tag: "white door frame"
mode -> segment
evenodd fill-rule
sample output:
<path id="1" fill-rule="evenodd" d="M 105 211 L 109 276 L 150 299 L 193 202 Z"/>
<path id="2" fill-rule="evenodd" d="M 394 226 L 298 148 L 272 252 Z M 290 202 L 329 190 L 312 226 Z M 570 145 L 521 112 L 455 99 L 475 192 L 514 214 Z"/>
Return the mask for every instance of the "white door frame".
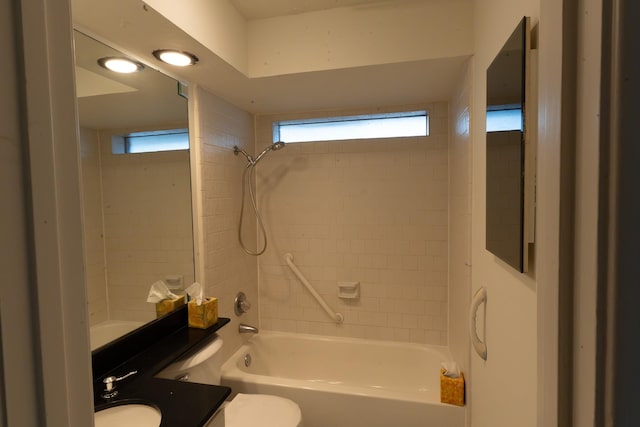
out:
<path id="1" fill-rule="evenodd" d="M 4 383 L 0 422 L 12 426 L 91 426 L 93 407 L 82 237 L 82 222 L 79 183 L 79 157 L 74 82 L 71 15 L 69 0 L 3 0 L 1 6 L 4 27 L 1 41 L 14 51 L 14 61 L 9 61 L 11 93 L 3 107 L 13 120 L 6 138 L 5 148 L 12 150 L 13 162 L 9 171 L 13 188 L 3 187 L 3 226 L 15 228 L 8 242 L 3 242 L 2 259 L 14 281 L 2 278 L 0 292 L 0 304 L 3 374 Z"/>

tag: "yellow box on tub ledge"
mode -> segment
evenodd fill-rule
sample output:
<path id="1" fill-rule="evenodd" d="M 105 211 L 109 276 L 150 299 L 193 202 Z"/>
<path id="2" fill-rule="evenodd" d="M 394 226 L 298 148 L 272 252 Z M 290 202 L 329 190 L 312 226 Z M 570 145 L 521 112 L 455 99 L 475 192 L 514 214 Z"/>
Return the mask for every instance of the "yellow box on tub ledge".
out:
<path id="1" fill-rule="evenodd" d="M 458 378 L 446 377 L 444 374 L 446 372 L 444 368 L 441 368 L 440 373 L 440 389 L 441 403 L 446 403 L 464 407 L 465 387 L 465 383 L 463 374 L 461 371 Z"/>
<path id="2" fill-rule="evenodd" d="M 194 300 L 188 302 L 188 326 L 193 328 L 206 329 L 218 322 L 218 302 L 217 298 L 205 298 L 201 305 L 197 305 L 196 301 Z"/>

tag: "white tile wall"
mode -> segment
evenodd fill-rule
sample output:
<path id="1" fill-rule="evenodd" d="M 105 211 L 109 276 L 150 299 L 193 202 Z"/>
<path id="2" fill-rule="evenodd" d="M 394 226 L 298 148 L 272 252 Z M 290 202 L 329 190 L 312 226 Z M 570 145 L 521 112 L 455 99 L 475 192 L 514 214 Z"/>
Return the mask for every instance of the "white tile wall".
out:
<path id="1" fill-rule="evenodd" d="M 236 145 L 250 153 L 254 152 L 254 123 L 253 116 L 231 105 L 202 89 L 195 88 L 191 96 L 190 105 L 195 108 L 196 124 L 194 131 L 199 152 L 199 171 L 196 175 L 198 192 L 197 202 L 202 212 L 200 238 L 204 239 L 201 261 L 204 268 L 199 268 L 203 273 L 199 280 L 205 285 L 206 293 L 219 299 L 219 316 L 232 318 L 232 322 L 219 332 L 225 341 L 223 352 L 225 358 L 234 352 L 246 337 L 238 335 L 238 323 L 242 322 L 258 326 L 257 262 L 255 257 L 245 254 L 238 243 L 237 230 L 241 197 L 241 182 L 246 163 L 244 157 L 234 155 L 232 148 Z M 233 301 L 238 291 L 243 291 L 253 306 L 248 313 L 239 318 L 233 313 Z M 255 251 L 256 222 L 247 212 L 244 236 Z"/>
<path id="2" fill-rule="evenodd" d="M 85 258 L 89 321 L 91 326 L 108 319 L 108 306 L 105 273 L 105 263 L 102 209 L 102 195 L 100 169 L 99 135 L 97 131 L 88 129 L 80 129 L 81 175 L 85 245 Z"/>
<path id="3" fill-rule="evenodd" d="M 182 275 L 187 285 L 194 281 L 194 272 L 189 151 L 177 151 L 123 155 L 111 155 L 111 132 L 101 131 L 101 151 L 105 248 L 107 271 L 107 290 L 109 297 L 111 319 L 148 321 L 155 318 L 155 305 L 145 302 L 150 285 L 168 275 Z"/>
<path id="4" fill-rule="evenodd" d="M 400 107 L 399 110 L 427 108 L 430 118 L 430 137 L 292 144 L 265 157 L 258 167 L 258 184 L 259 203 L 267 229 L 270 247 L 258 261 L 261 305 L 261 324 L 264 329 L 446 345 L 448 312 L 448 216 L 449 202 L 448 179 L 448 103 L 440 102 L 424 105 Z M 345 315 L 345 322 L 339 326 L 332 322 L 285 265 L 282 255 L 291 252 L 297 265 L 333 308 Z M 297 114 L 282 116 L 261 116 L 257 118 L 257 149 L 272 143 L 272 121 L 313 116 L 318 114 Z M 337 298 L 337 281 L 360 281 L 362 297 L 354 302 Z M 391 111 L 385 108 L 366 111 L 330 112 L 326 116 Z"/>

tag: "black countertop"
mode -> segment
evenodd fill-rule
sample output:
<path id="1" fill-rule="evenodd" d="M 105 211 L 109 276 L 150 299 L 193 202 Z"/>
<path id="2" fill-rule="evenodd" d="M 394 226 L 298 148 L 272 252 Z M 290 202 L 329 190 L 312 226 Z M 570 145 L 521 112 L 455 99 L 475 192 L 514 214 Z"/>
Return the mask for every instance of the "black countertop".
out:
<path id="1" fill-rule="evenodd" d="M 215 332 L 230 321 L 221 317 L 216 324 L 205 330 L 187 328 L 187 310 L 184 306 L 175 312 L 118 339 L 92 352 L 94 379 L 94 405 L 96 411 L 123 404 L 138 403 L 150 405 L 160 410 L 162 414 L 161 427 L 199 427 L 204 425 L 229 395 L 231 391 L 228 387 L 191 383 L 154 377 L 157 373 L 178 358 L 197 349 L 215 337 Z M 132 371 L 138 372 L 116 384 L 117 396 L 107 400 L 101 396 L 104 390 L 103 378 L 110 376 L 120 377 Z"/>

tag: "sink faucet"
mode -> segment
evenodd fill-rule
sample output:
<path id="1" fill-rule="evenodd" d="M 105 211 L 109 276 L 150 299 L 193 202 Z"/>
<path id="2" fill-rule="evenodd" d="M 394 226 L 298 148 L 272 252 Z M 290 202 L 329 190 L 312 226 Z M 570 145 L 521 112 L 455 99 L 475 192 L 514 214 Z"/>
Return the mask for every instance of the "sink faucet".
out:
<path id="1" fill-rule="evenodd" d="M 105 385 L 105 390 L 101 396 L 105 399 L 110 399 L 118 395 L 118 391 L 116 389 L 116 383 L 129 377 L 133 375 L 137 374 L 137 371 L 132 371 L 120 377 L 111 376 L 104 378 L 103 382 Z"/>
<path id="2" fill-rule="evenodd" d="M 239 333 L 243 334 L 246 333 L 251 333 L 255 334 L 259 332 L 258 328 L 257 328 L 253 326 L 241 323 L 239 325 Z"/>

